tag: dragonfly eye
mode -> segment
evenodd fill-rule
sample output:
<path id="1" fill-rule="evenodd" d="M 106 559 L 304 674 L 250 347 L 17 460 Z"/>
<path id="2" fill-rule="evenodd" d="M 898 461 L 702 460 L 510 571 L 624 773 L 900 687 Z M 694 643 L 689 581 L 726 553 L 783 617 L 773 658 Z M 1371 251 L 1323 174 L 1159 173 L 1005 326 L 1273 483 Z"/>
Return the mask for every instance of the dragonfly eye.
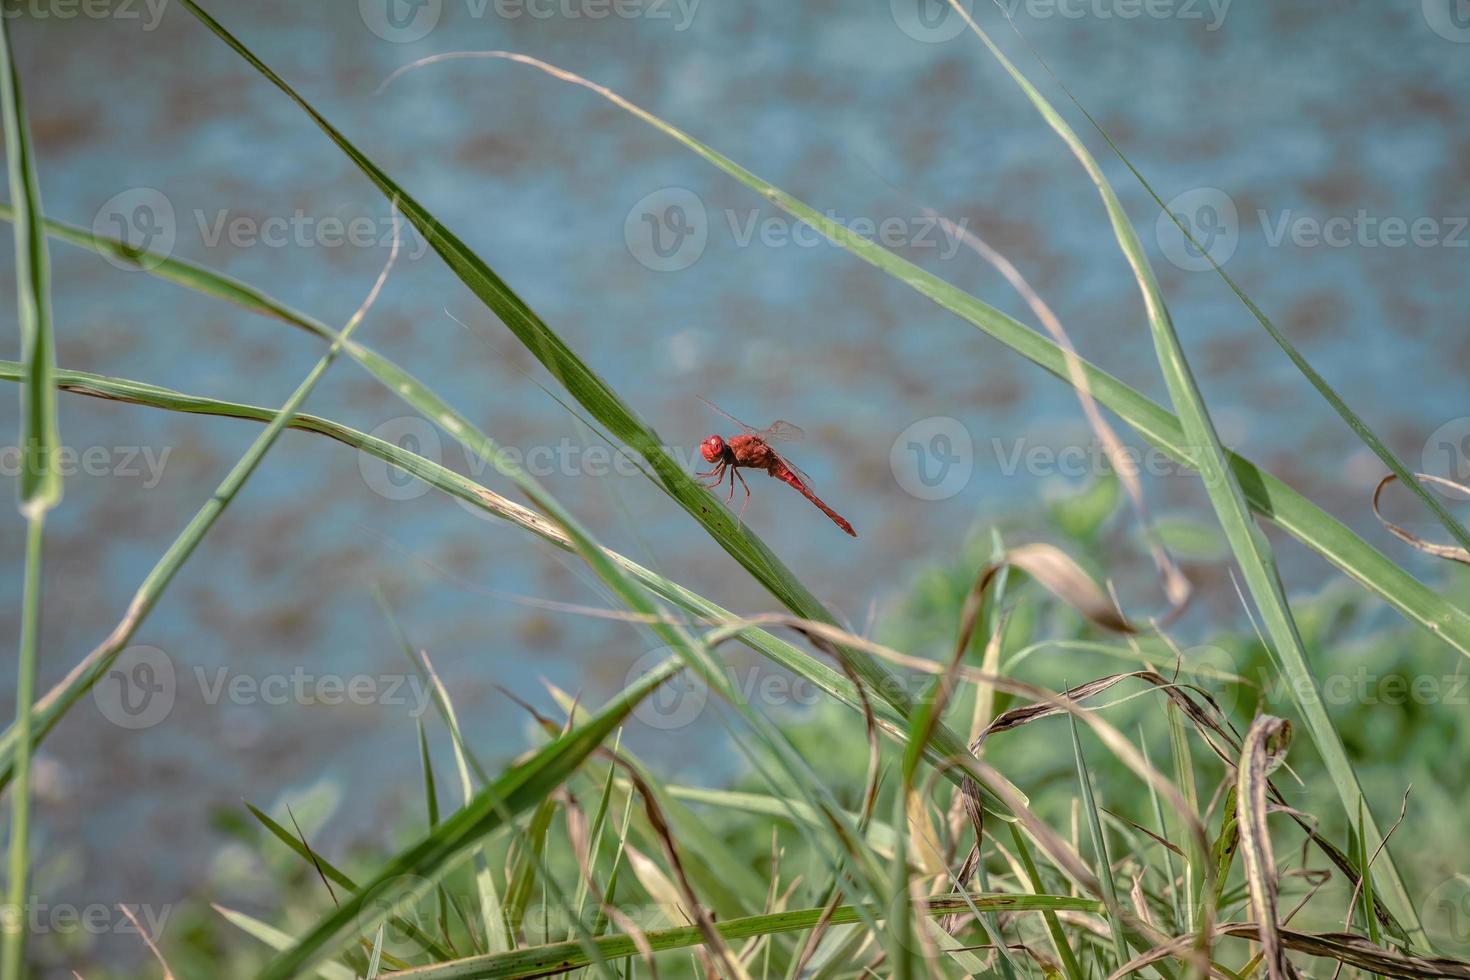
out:
<path id="1" fill-rule="evenodd" d="M 700 446 L 701 453 L 706 461 L 710 463 L 718 462 L 723 457 L 725 450 L 725 443 L 719 435 L 712 435 L 702 442 Z"/>

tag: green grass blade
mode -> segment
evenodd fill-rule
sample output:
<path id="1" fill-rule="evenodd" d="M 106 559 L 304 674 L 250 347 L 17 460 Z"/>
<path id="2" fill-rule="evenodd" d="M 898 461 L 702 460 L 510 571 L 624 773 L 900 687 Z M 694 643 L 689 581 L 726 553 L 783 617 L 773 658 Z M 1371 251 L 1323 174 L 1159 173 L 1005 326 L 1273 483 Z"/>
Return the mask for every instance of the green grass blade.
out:
<path id="1" fill-rule="evenodd" d="M 61 500 L 62 481 L 55 454 L 59 445 L 54 378 L 54 344 L 50 303 L 48 243 L 40 223 L 41 203 L 18 72 L 12 56 L 6 18 L 0 16 L 0 118 L 3 122 L 9 189 L 16 206 L 14 227 L 16 280 L 21 357 L 25 367 L 21 378 L 19 506 L 27 522 L 21 622 L 17 655 L 15 784 L 11 790 L 11 817 L 8 850 L 7 908 L 20 909 L 29 903 L 30 869 L 31 764 L 34 741 L 32 705 L 39 652 L 40 611 L 42 598 L 41 572 L 45 514 Z M 6 921 L 0 949 L 0 978 L 19 980 L 24 968 L 26 926 L 12 916 Z"/>
<path id="2" fill-rule="evenodd" d="M 1133 227 L 1099 165 L 1071 127 L 963 9 L 951 3 L 1086 170 L 1102 198 L 1119 245 L 1134 274 L 1142 294 L 1157 355 L 1171 399 L 1180 418 L 1200 476 L 1272 642 L 1271 649 L 1350 821 L 1361 807 L 1364 814 L 1364 831 L 1374 849 L 1384 840 L 1363 798 L 1362 790 L 1342 742 L 1327 713 L 1280 576 L 1271 547 L 1262 529 L 1256 524 L 1183 351 L 1153 270 Z M 1419 930 L 1419 920 L 1405 883 L 1390 853 L 1384 848 L 1384 871 L 1390 885 L 1388 899 L 1396 915 Z"/>
<path id="3" fill-rule="evenodd" d="M 1054 910 L 1049 909 L 1042 912 L 1054 948 L 1058 954 L 1067 980 L 1083 980 L 1084 974 L 1068 939 Z M 1044 890 L 1040 875 L 1021 827 L 1013 822 L 1010 828 L 1013 845 L 1024 869 L 1033 895 L 1041 895 Z"/>
<path id="4" fill-rule="evenodd" d="M 25 908 L 29 891 L 29 868 L 30 768 L 34 744 L 32 714 L 38 642 L 41 584 L 40 577 L 44 516 L 38 512 L 28 522 L 17 682 L 17 719 L 13 727 L 16 733 L 14 760 L 15 785 L 11 787 L 11 821 L 9 847 L 7 900 L 11 909 Z M 24 920 L 13 918 L 4 926 L 3 964 L 0 973 L 6 980 L 19 980 L 22 974 L 27 929 Z"/>
<path id="5" fill-rule="evenodd" d="M 368 898 L 388 898 L 396 902 L 414 898 L 471 852 L 476 845 L 519 813 L 538 805 L 577 770 L 643 698 L 680 669 L 678 658 L 670 658 L 617 696 L 589 720 L 541 748 L 526 761 L 510 768 L 463 808 L 446 818 L 440 825 L 386 862 L 377 874 L 320 921 L 262 973 L 260 980 L 286 980 L 326 959 L 359 931 L 375 928 L 389 914 L 380 900 L 369 905 Z M 411 877 L 409 886 L 389 892 L 397 881 Z"/>
<path id="6" fill-rule="evenodd" d="M 289 948 L 293 939 L 286 933 L 249 915 L 215 904 L 214 909 L 229 922 L 256 939 L 277 950 Z M 326 980 L 356 980 L 356 973 L 340 963 L 329 962 L 318 965 L 313 972 Z"/>
<path id="7" fill-rule="evenodd" d="M 496 886 L 486 850 L 478 845 L 473 852 L 474 875 L 480 914 L 489 952 L 503 952 L 514 947 L 515 923 L 508 919 L 502 899 Z M 447 691 L 425 654 L 420 658 L 442 715 L 450 732 L 457 770 L 465 805 L 469 805 L 475 794 L 467 754 L 467 750 L 453 705 Z"/>
<path id="8" fill-rule="evenodd" d="M 245 806 L 270 834 L 310 864 L 328 880 L 346 889 L 355 891 L 358 887 L 355 881 L 314 850 L 308 850 L 301 840 L 263 811 L 246 801 Z M 440 961 L 450 959 L 452 954 L 432 936 L 425 933 L 409 919 L 394 916 L 389 920 L 391 924 Z"/>
<path id="9" fill-rule="evenodd" d="M 18 72 L 12 56 L 8 25 L 0 25 L 0 117 L 3 121 L 9 189 L 14 227 L 16 277 L 21 359 L 26 366 L 25 381 L 21 389 L 19 503 L 23 514 L 43 513 L 61 501 L 63 483 L 54 450 L 59 445 L 53 377 L 55 358 L 49 277 L 49 261 L 38 182 Z"/>
<path id="10" fill-rule="evenodd" d="M 1117 910 L 1121 909 L 1106 840 L 1101 826 L 1100 817 L 1078 732 L 1076 716 L 1068 714 L 1071 738 L 1083 809 L 1093 846 L 1097 876 L 1106 905 L 1113 912 L 1107 916 L 1117 966 L 1128 962 L 1127 947 Z"/>

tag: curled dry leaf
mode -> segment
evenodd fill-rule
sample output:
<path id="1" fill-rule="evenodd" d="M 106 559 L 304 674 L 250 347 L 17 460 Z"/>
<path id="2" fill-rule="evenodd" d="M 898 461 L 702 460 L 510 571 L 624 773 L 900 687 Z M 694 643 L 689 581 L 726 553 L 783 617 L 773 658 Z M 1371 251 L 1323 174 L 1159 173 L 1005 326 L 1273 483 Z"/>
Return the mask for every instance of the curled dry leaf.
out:
<path id="1" fill-rule="evenodd" d="M 1375 516 L 1389 532 L 1416 549 L 1439 558 L 1470 565 L 1470 552 L 1459 546 L 1445 545 L 1428 542 L 1385 518 L 1380 509 L 1380 500 L 1383 490 L 1390 484 L 1398 480 L 1397 474 L 1389 474 L 1380 481 L 1372 495 L 1372 508 Z M 1470 497 L 1470 487 L 1441 477 L 1416 472 L 1415 477 L 1422 481 L 1451 489 Z"/>
<path id="2" fill-rule="evenodd" d="M 1031 544 L 1010 550 L 1001 558 L 982 567 L 967 596 L 962 610 L 957 650 L 966 650 L 979 623 L 986 592 L 997 574 L 1010 566 L 1023 571 L 1064 602 L 1071 606 L 1093 623 L 1111 631 L 1128 634 L 1138 633 L 1138 629 L 1123 615 L 1102 588 L 1069 556 L 1057 547 L 1046 544 Z"/>
<path id="3" fill-rule="evenodd" d="M 1267 823 L 1268 776 L 1283 760 L 1292 735 L 1290 722 L 1264 714 L 1256 719 L 1246 736 L 1237 775 L 1237 805 L 1240 851 L 1243 857 L 1262 954 L 1269 980 L 1282 980 L 1293 975 L 1285 956 L 1278 915 L 1278 876 Z"/>

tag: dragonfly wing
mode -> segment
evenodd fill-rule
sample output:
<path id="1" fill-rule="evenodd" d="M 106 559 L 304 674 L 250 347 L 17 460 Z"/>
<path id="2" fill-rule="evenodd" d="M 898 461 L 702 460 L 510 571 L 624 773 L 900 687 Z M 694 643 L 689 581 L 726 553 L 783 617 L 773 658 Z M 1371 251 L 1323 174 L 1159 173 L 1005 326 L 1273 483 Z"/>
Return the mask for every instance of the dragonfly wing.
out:
<path id="1" fill-rule="evenodd" d="M 772 454 L 776 456 L 780 461 L 784 465 L 796 475 L 809 489 L 813 489 L 813 481 L 807 473 L 783 455 L 771 450 Z"/>
<path id="2" fill-rule="evenodd" d="M 700 396 L 695 396 L 709 408 L 721 415 L 744 431 L 747 434 L 759 434 L 759 430 L 741 421 L 708 400 Z"/>
<path id="3" fill-rule="evenodd" d="M 805 432 L 799 427 L 784 420 L 777 420 L 764 430 L 754 433 L 760 436 L 768 442 L 777 441 L 789 442 L 802 440 Z"/>

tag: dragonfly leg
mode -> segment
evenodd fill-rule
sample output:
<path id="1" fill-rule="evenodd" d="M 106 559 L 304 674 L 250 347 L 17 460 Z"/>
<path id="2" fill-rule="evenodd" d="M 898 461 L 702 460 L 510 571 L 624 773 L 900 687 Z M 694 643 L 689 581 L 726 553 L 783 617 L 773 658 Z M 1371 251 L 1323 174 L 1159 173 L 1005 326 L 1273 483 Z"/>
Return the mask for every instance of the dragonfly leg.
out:
<path id="1" fill-rule="evenodd" d="M 744 479 L 736 470 L 735 475 L 739 480 L 745 492 L 745 496 L 737 518 L 738 523 L 743 521 L 743 513 L 749 503 L 751 492 L 747 482 Z M 732 482 L 732 495 L 733 493 L 733 480 Z"/>
<path id="2" fill-rule="evenodd" d="M 738 469 L 732 465 L 729 469 L 729 477 L 730 489 L 727 495 L 727 504 L 732 501 L 735 490 L 735 482 L 738 475 Z M 740 478 L 743 483 L 743 477 L 740 477 Z"/>
<path id="3" fill-rule="evenodd" d="M 712 488 L 723 482 L 725 474 L 726 463 L 721 462 L 715 465 L 711 470 L 702 472 L 696 472 L 695 476 L 703 480 L 709 480 L 709 482 L 702 484 L 708 489 Z"/>

